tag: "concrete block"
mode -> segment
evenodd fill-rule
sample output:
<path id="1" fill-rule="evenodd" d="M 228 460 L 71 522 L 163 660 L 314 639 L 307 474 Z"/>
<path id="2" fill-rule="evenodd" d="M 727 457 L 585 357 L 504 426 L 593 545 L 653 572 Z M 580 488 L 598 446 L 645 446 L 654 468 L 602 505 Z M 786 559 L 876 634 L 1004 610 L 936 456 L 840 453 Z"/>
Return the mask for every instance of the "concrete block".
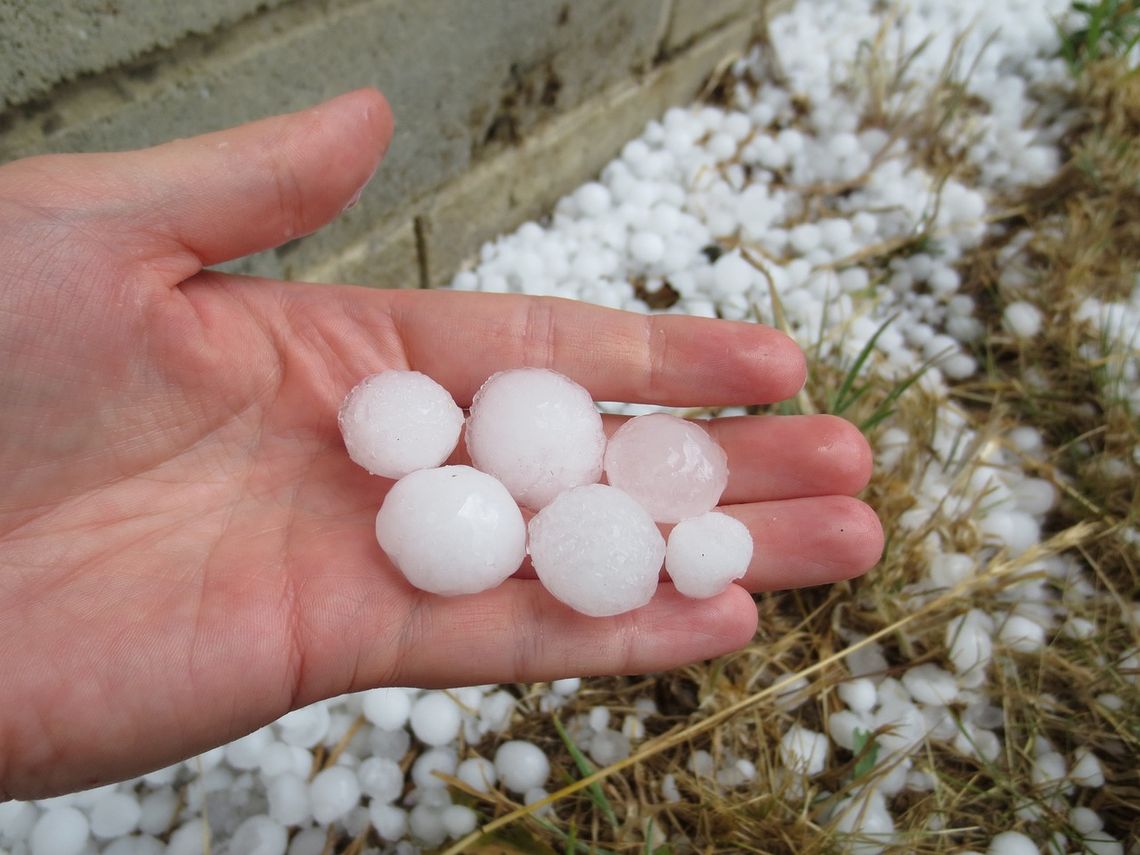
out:
<path id="1" fill-rule="evenodd" d="M 189 34 L 205 34 L 231 24 L 262 9 L 278 6 L 287 0 L 196 0 L 188 3 L 145 0 L 117 0 L 113 2 L 62 0 L 0 0 L 0 31 L 3 48 L 0 52 L 0 110 L 45 95 L 53 86 L 81 75 L 96 73 L 130 62 L 154 50 L 168 48 Z"/>
<path id="2" fill-rule="evenodd" d="M 670 22 L 663 45 L 664 52 L 668 54 L 691 43 L 694 39 L 732 20 L 740 20 L 761 14 L 764 4 L 763 0 L 674 0 Z"/>
<path id="3" fill-rule="evenodd" d="M 381 224 L 370 234 L 317 264 L 298 272 L 295 278 L 311 282 L 337 284 L 356 284 L 387 288 L 419 288 L 425 284 L 421 271 L 421 243 L 417 236 L 422 227 L 422 218 L 404 218 L 396 224 Z"/>

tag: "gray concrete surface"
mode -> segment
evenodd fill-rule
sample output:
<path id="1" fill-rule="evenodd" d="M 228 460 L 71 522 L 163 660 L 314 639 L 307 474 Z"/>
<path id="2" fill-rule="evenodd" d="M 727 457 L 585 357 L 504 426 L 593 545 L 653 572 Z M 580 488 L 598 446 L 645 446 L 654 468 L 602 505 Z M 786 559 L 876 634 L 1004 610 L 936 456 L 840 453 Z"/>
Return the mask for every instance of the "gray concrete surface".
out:
<path id="1" fill-rule="evenodd" d="M 45 96 L 56 85 L 82 75 L 101 72 L 170 47 L 186 35 L 209 33 L 262 10 L 279 5 L 288 0 L 197 0 L 193 2 L 155 2 L 151 0 L 5 0 L 0 3 L 0 109 Z"/>

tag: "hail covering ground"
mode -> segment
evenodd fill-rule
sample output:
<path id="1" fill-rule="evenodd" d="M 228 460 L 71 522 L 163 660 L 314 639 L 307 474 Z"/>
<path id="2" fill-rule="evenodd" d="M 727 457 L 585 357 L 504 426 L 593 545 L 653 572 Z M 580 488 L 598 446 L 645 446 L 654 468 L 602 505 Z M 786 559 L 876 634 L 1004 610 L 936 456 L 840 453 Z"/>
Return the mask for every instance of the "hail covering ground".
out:
<path id="1" fill-rule="evenodd" d="M 836 1 L 825 14 L 807 0 L 770 23 L 770 44 L 737 63 L 737 75 L 762 81 L 733 93 L 736 110 L 703 105 L 671 110 L 628 144 L 600 176 L 559 202 L 547 225 L 531 223 L 484 247 L 476 265 L 455 277 L 453 289 L 555 295 L 644 312 L 652 305 L 673 313 L 781 322 L 820 360 L 847 365 L 869 344 L 874 355 L 860 369 L 875 382 L 894 384 L 922 370 L 916 384 L 935 397 L 979 369 L 970 347 L 983 331 L 955 264 L 987 235 L 994 198 L 1053 177 L 1067 122 L 1058 96 L 1070 79 L 1057 54 L 1056 21 L 1066 21 L 1067 0 L 916 1 L 897 17 L 870 0 Z M 319 855 L 329 833 L 366 841 L 365 849 L 408 853 L 469 833 L 478 819 L 432 772 L 454 774 L 474 791 L 496 790 L 531 804 L 553 784 L 547 755 L 533 744 L 504 740 L 522 711 L 513 692 L 489 685 L 444 693 L 384 688 L 315 704 L 226 746 L 129 782 L 48 800 L 0 805 L 0 848 L 14 855 L 201 854 L 208 837 L 216 855 Z M 1009 653 L 1037 651 L 1057 634 L 1078 638 L 1094 631 L 1088 620 L 1068 616 L 1068 605 L 1095 595 L 1088 569 L 1068 555 L 1046 555 L 1032 562 L 1025 580 L 947 625 L 945 662 L 919 664 L 892 678 L 882 649 L 871 643 L 846 658 L 850 680 L 840 685 L 826 733 L 793 724 L 781 739 L 778 753 L 791 794 L 877 732 L 879 773 L 836 805 L 829 818 L 851 852 L 876 852 L 896 839 L 894 802 L 936 784 L 915 762 L 927 743 L 948 744 L 965 756 L 997 758 L 1003 714 L 988 691 L 997 663 L 1013 668 Z M 1042 450 L 1042 436 L 1029 425 L 1010 432 L 1004 443 L 981 442 L 968 414 L 947 401 L 930 436 L 918 437 L 887 421 L 876 434 L 879 466 L 890 469 L 920 444 L 931 459 L 913 482 L 914 507 L 901 519 L 903 530 L 921 531 L 931 517 L 975 517 L 985 546 L 973 555 L 952 551 L 934 532 L 927 537 L 924 576 L 902 593 L 914 606 L 967 580 L 1000 549 L 1015 556 L 1034 549 L 1055 496 L 1051 485 L 1026 473 Z M 1039 736 L 1031 746 L 1034 783 L 1048 789 L 1048 810 L 1066 812 L 1080 844 L 1003 832 L 984 844 L 992 855 L 1085 850 L 1106 855 L 1123 852 L 1081 794 L 1104 783 L 1103 763 L 1091 749 L 1066 750 Z M 884 109 L 896 117 L 919 116 L 949 68 L 978 106 L 954 118 L 976 181 L 942 180 L 903 137 L 860 122 L 868 112 Z M 1079 309 L 1089 334 L 1082 353 L 1092 362 L 1115 357 L 1122 389 L 1140 406 L 1133 338 L 1140 323 L 1140 287 L 1124 302 L 1086 301 Z M 606 709 L 570 720 L 568 734 L 600 765 L 628 755 L 656 714 L 652 701 L 642 697 L 619 723 Z M 1015 241 L 1000 258 L 1005 328 L 1014 337 L 1033 337 L 1047 320 L 1033 300 L 1032 272 Z M 688 772 L 720 789 L 755 787 L 758 769 L 749 759 L 695 751 L 689 757 Z M 852 71 L 884 30 L 904 80 L 879 104 L 873 87 L 853 84 Z M 568 679 L 531 692 L 526 714 L 550 713 L 581 689 Z M 924 250 L 896 256 L 885 266 L 859 263 L 885 245 L 910 241 L 920 232 L 932 237 Z M 663 802 L 685 798 L 671 773 L 656 786 Z M 955 479 L 966 450 L 978 457 L 967 479 Z M 1042 804 L 1028 801 L 1016 819 L 1029 821 Z M 794 681 L 781 700 L 789 710 L 797 704 Z M 1097 701 L 1110 710 L 1122 701 L 1107 693 Z M 315 756 L 328 766 L 314 776 Z"/>

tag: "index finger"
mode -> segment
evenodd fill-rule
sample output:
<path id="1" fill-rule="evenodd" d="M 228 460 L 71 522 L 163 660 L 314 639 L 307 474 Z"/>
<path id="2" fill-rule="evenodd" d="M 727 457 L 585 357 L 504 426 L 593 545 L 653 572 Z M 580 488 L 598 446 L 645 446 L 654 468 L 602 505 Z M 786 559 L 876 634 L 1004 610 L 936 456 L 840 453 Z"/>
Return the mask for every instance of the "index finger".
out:
<path id="1" fill-rule="evenodd" d="M 790 397 L 800 390 L 806 378 L 805 358 L 798 346 L 783 333 L 759 324 L 672 315 L 647 315 L 604 308 L 560 298 L 454 292 L 410 291 L 383 294 L 401 336 L 410 366 L 431 376 L 447 388 L 463 406 L 492 372 L 514 367 L 542 367 L 559 371 L 586 387 L 595 399 L 679 406 L 724 406 L 768 403 Z"/>

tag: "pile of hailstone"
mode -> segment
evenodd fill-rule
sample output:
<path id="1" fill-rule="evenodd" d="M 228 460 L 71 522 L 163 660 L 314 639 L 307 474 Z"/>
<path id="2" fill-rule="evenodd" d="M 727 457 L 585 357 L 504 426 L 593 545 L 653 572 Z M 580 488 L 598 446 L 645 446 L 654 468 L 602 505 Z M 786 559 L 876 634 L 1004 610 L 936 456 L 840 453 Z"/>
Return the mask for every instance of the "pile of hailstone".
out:
<path id="1" fill-rule="evenodd" d="M 445 388 L 420 372 L 389 370 L 366 378 L 348 394 L 338 418 L 350 458 L 373 474 L 396 479 L 375 519 L 378 544 L 413 586 L 445 596 L 476 593 L 498 585 L 517 572 L 528 552 L 538 579 L 557 599 L 584 614 L 597 617 L 622 613 L 645 605 L 654 595 L 663 563 L 678 591 L 693 598 L 712 597 L 745 573 L 754 549 L 748 529 L 735 518 L 714 511 L 728 482 L 727 458 L 722 448 L 700 426 L 668 414 L 645 415 L 628 420 L 607 443 L 600 413 L 586 390 L 565 376 L 547 369 L 524 368 L 501 371 L 488 379 L 474 397 L 467 421 Z M 465 443 L 473 466 L 443 464 L 455 449 L 466 423 Z M 656 524 L 675 524 L 666 543 Z M 535 512 L 528 526 L 519 506 Z"/>

